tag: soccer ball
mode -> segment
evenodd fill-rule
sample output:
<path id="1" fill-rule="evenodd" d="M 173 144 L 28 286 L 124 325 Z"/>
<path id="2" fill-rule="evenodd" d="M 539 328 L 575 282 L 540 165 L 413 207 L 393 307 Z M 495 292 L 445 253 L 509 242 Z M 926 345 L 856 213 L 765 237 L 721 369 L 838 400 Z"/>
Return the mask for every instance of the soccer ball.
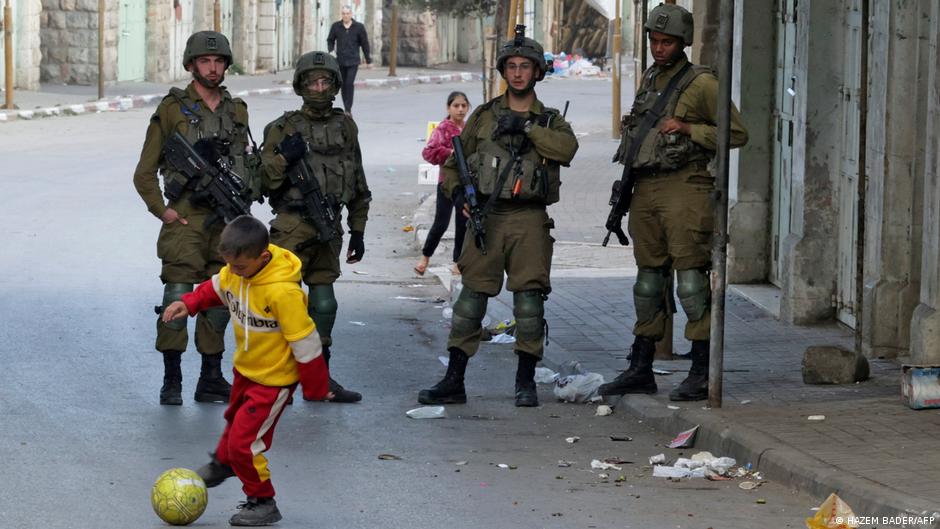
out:
<path id="1" fill-rule="evenodd" d="M 206 485 L 200 476 L 194 471 L 183 468 L 174 468 L 166 471 L 159 476 L 153 486 L 151 493 L 151 503 L 155 513 L 164 521 L 173 525 L 186 525 L 196 520 L 206 510 L 208 498 Z"/>

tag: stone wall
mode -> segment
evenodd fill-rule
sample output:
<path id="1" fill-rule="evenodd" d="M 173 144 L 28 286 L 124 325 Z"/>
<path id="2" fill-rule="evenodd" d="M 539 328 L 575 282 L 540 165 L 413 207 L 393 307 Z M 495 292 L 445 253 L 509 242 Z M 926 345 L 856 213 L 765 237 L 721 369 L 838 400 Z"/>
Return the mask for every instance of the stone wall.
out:
<path id="1" fill-rule="evenodd" d="M 40 68 L 40 79 L 44 82 L 90 85 L 98 82 L 97 50 L 98 46 L 98 0 L 41 0 L 42 12 L 40 16 L 41 61 Z M 104 81 L 116 80 L 118 24 L 117 1 L 108 0 L 105 18 L 104 61 Z"/>
<path id="2" fill-rule="evenodd" d="M 145 68 L 145 79 L 157 82 L 170 82 L 174 80 L 175 62 L 181 60 L 182 53 L 175 57 L 172 49 L 175 36 L 175 14 L 172 0 L 147 0 L 147 29 L 146 34 L 147 62 Z"/>
<path id="3" fill-rule="evenodd" d="M 412 66 L 425 67 L 457 60 L 458 51 L 457 40 L 460 36 L 454 31 L 444 31 L 458 26 L 451 17 L 439 16 L 429 11 L 418 12 L 399 8 L 397 66 Z M 382 13 L 382 39 L 381 54 L 382 64 L 388 64 L 391 33 L 391 9 L 385 8 Z"/>
<path id="4" fill-rule="evenodd" d="M 20 0 L 17 4 L 15 36 L 14 81 L 15 88 L 30 90 L 35 90 L 39 88 L 40 76 L 40 66 L 42 57 L 40 33 L 42 8 L 41 0 Z"/>

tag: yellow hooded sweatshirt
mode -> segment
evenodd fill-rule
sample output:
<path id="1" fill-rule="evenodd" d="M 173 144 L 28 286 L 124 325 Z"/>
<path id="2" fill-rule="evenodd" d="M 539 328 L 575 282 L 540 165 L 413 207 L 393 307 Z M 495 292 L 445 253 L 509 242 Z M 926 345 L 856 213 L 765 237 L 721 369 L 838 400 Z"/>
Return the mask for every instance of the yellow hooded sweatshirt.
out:
<path id="1" fill-rule="evenodd" d="M 302 381 L 305 396 L 325 397 L 328 374 L 322 354 L 322 344 L 314 323 L 307 312 L 307 296 L 300 287 L 301 265 L 299 258 L 289 251 L 274 245 L 269 245 L 268 249 L 272 256 L 271 260 L 251 278 L 245 278 L 233 273 L 227 265 L 209 280 L 200 285 L 194 292 L 182 297 L 191 315 L 211 306 L 222 304 L 227 306 L 231 315 L 236 342 L 233 364 L 238 373 L 254 382 L 267 386 L 286 386 Z"/>

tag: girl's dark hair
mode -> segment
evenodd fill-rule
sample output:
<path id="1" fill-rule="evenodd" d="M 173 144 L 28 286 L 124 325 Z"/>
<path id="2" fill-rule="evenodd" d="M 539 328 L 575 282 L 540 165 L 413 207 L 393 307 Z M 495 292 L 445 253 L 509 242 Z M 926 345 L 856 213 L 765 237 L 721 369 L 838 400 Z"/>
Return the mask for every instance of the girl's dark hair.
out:
<path id="1" fill-rule="evenodd" d="M 448 95 L 447 102 L 447 106 L 449 107 L 457 97 L 462 97 L 466 100 L 469 106 L 469 99 L 466 94 L 460 91 L 453 91 Z"/>
<path id="2" fill-rule="evenodd" d="M 267 249 L 269 238 L 267 227 L 259 220 L 248 215 L 242 215 L 231 221 L 223 230 L 220 236 L 219 251 L 223 257 L 235 257 L 245 256 L 252 258 L 260 256 L 263 251 Z"/>
<path id="3" fill-rule="evenodd" d="M 465 93 L 460 91 L 453 91 L 448 95 L 447 102 L 448 109 L 457 97 L 463 97 L 469 106 L 469 99 Z M 449 113 L 448 116 L 445 116 L 445 120 L 449 118 Z"/>

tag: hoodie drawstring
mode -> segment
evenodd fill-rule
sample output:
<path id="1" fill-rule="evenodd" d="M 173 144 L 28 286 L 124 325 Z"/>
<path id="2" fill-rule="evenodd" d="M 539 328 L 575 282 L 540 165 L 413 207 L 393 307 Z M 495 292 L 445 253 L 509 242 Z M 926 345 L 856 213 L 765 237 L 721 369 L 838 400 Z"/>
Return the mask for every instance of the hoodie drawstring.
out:
<path id="1" fill-rule="evenodd" d="M 243 321 L 242 321 L 244 337 L 244 350 L 246 353 L 249 349 L 249 338 L 250 334 L 249 329 L 249 301 L 250 282 L 246 284 L 241 277 L 239 279 L 239 302 L 243 311 Z"/>

